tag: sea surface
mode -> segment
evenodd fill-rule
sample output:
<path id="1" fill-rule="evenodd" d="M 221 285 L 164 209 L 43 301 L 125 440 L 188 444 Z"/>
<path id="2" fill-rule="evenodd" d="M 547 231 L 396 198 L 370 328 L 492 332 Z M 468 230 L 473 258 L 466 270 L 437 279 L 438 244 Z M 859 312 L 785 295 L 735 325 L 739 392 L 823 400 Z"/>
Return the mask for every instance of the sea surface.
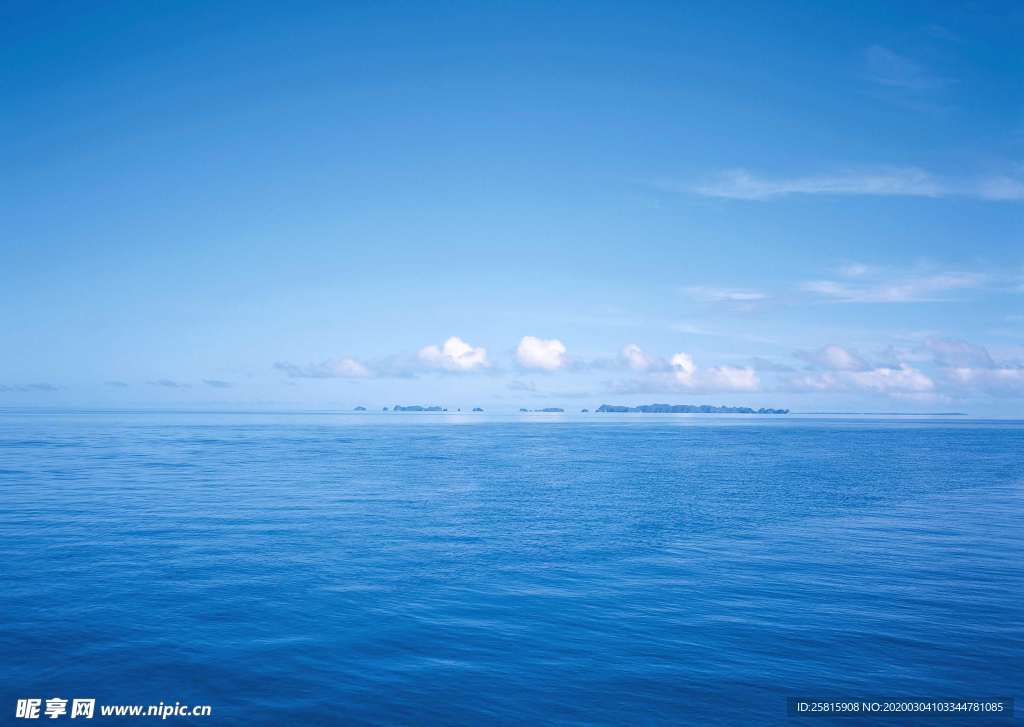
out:
<path id="1" fill-rule="evenodd" d="M 97 705 L 210 704 L 210 717 L 167 717 L 166 723 L 264 725 L 514 725 L 825 724 L 827 719 L 786 716 L 786 698 L 961 701 L 1024 695 L 1024 423 L 1000 421 L 689 415 L 312 414 L 22 411 L 0 411 L 0 724 L 13 723 L 18 698 L 95 698 Z M 981 724 L 998 718 L 935 715 L 891 718 L 889 724 Z M 100 717 L 99 722 L 154 723 L 158 718 Z"/>

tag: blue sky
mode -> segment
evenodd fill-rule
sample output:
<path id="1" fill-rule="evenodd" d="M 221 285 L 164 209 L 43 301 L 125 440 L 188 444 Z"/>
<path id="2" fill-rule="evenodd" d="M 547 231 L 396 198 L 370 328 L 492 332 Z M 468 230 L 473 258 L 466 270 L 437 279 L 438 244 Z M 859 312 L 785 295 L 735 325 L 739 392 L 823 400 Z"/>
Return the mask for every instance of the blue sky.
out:
<path id="1" fill-rule="evenodd" d="M 187 406 L 341 408 L 419 404 L 492 410 L 661 402 L 780 406 L 803 411 L 963 411 L 986 416 L 1020 416 L 1024 402 L 1024 55 L 1020 54 L 1024 9 L 1014 3 L 631 3 L 493 4 L 7 3 L 1 11 L 0 207 L 0 406 Z"/>

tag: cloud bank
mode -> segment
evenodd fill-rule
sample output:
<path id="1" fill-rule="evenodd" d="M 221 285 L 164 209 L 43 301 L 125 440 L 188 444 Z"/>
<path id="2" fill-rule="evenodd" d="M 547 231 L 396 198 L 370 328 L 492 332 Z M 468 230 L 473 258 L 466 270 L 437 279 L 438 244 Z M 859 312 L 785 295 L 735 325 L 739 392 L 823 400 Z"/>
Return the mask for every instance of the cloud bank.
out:
<path id="1" fill-rule="evenodd" d="M 615 356 L 584 361 L 570 354 L 566 345 L 557 339 L 545 339 L 523 335 L 511 355 L 517 372 L 526 373 L 593 374 L 597 372 L 616 372 L 616 377 L 602 382 L 606 394 L 720 394 L 765 392 L 874 394 L 914 400 L 951 401 L 972 393 L 1000 396 L 1024 396 L 1024 363 L 1014 359 L 996 359 L 985 347 L 958 340 L 929 336 L 911 348 L 878 347 L 867 355 L 853 348 L 830 343 L 817 350 L 792 350 L 793 359 L 802 363 L 802 371 L 786 364 L 754 356 L 749 366 L 719 365 L 699 367 L 690 353 L 679 352 L 667 358 L 647 352 L 636 343 L 625 344 Z M 349 358 L 302 366 L 279 362 L 274 366 L 291 378 L 412 378 L 430 372 L 442 375 L 500 374 L 509 372 L 493 364 L 486 349 L 473 346 L 454 335 L 441 344 L 425 346 L 418 351 L 367 362 Z M 507 384 L 507 390 L 536 396 L 569 397 L 571 393 L 541 392 L 533 381 L 515 378 Z M 203 379 L 204 384 L 225 389 L 230 383 Z M 173 387 L 186 386 L 162 379 L 151 385 Z M 769 375 L 766 383 L 761 374 Z"/>
<path id="2" fill-rule="evenodd" d="M 753 392 L 762 390 L 761 380 L 752 368 L 743 368 L 727 365 L 698 369 L 691 355 L 681 352 L 672 356 L 667 363 L 662 359 L 645 353 L 635 344 L 629 344 L 620 351 L 619 361 L 626 367 L 644 375 L 633 379 L 622 381 L 616 379 L 605 383 L 609 393 L 720 393 Z"/>
<path id="3" fill-rule="evenodd" d="M 815 352 L 795 351 L 794 356 L 808 364 L 806 373 L 786 375 L 779 380 L 781 390 L 795 392 L 862 392 L 907 395 L 941 394 L 954 397 L 969 393 L 983 393 L 995 396 L 1024 396 L 1024 363 L 1014 359 L 997 360 L 983 347 L 960 340 L 930 337 L 912 351 L 897 351 L 891 347 L 881 352 L 882 363 L 873 365 L 855 351 L 831 344 Z M 908 358 L 934 364 L 934 373 L 930 375 L 907 362 Z"/>

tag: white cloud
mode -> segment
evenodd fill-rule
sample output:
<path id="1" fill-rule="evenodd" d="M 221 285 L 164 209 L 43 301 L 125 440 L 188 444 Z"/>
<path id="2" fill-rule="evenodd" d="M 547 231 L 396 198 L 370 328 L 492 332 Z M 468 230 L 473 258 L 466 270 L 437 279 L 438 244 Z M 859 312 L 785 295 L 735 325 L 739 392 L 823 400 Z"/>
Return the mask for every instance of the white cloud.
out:
<path id="1" fill-rule="evenodd" d="M 568 355 L 566 346 L 560 341 L 553 339 L 545 340 L 532 336 L 525 336 L 520 340 L 515 353 L 515 359 L 520 368 L 532 370 L 552 371 L 569 368 L 577 363 L 575 359 Z"/>
<path id="2" fill-rule="evenodd" d="M 761 390 L 761 381 L 752 368 L 742 368 L 726 365 L 706 369 L 701 376 L 702 385 L 705 390 L 717 392 L 752 392 Z"/>
<path id="3" fill-rule="evenodd" d="M 453 336 L 445 341 L 442 348 L 436 345 L 427 346 L 421 349 L 418 354 L 420 360 L 431 366 L 454 372 L 464 372 L 483 369 L 488 367 L 487 351 L 483 348 L 475 348 L 457 337 Z"/>
<path id="4" fill-rule="evenodd" d="M 474 373 L 490 370 L 486 349 L 475 348 L 454 336 L 446 340 L 442 346 L 428 346 L 415 353 L 405 352 L 369 361 L 347 358 L 337 360 L 329 359 L 321 363 L 310 363 L 304 366 L 283 362 L 274 363 L 274 368 L 284 372 L 290 378 L 343 378 L 347 379 L 370 378 L 414 378 L 420 374 L 431 372 Z"/>
<path id="5" fill-rule="evenodd" d="M 345 358 L 338 361 L 329 360 L 318 364 L 311 363 L 305 366 L 300 366 L 282 362 L 275 363 L 274 367 L 285 372 L 291 378 L 367 378 L 375 376 L 374 372 L 358 361 L 352 358 Z"/>
<path id="6" fill-rule="evenodd" d="M 899 55 L 886 48 L 876 45 L 865 50 L 863 56 L 866 71 L 864 75 L 865 79 L 881 85 L 919 91 L 933 90 L 946 85 L 951 81 L 927 73 L 922 66 L 910 59 Z"/>
<path id="7" fill-rule="evenodd" d="M 927 338 L 919 349 L 920 353 L 929 355 L 942 366 L 949 367 L 958 366 L 962 367 L 973 363 L 984 368 L 994 368 L 996 364 L 986 349 L 961 340 Z"/>
<path id="8" fill-rule="evenodd" d="M 662 359 L 644 354 L 637 346 L 633 353 L 639 361 L 659 362 L 653 367 L 633 369 L 646 372 L 641 378 L 622 382 L 612 381 L 607 383 L 609 389 L 617 393 L 720 393 L 761 391 L 761 381 L 753 369 L 725 365 L 699 370 L 689 353 L 677 353 L 671 357 L 666 368 Z"/>
<path id="9" fill-rule="evenodd" d="M 628 367 L 636 371 L 644 372 L 654 368 L 664 368 L 664 361 L 657 357 L 652 356 L 642 351 L 638 345 L 634 344 L 627 344 L 620 352 L 619 357 Z"/>
<path id="10" fill-rule="evenodd" d="M 858 277 L 868 272 L 870 268 L 865 265 L 856 263 L 845 266 L 841 270 L 842 274 L 849 278 Z"/>
<path id="11" fill-rule="evenodd" d="M 834 344 L 830 344 L 815 352 L 795 351 L 794 356 L 808 363 L 810 367 L 834 371 L 867 371 L 872 368 L 860 355 Z"/>
<path id="12" fill-rule="evenodd" d="M 954 180 L 942 178 L 922 169 L 911 167 L 887 167 L 873 170 L 850 170 L 829 174 L 774 179 L 758 176 L 744 169 L 723 171 L 712 181 L 694 185 L 683 185 L 671 182 L 657 182 L 656 185 L 669 191 L 693 193 L 718 198 L 742 200 L 764 200 L 793 195 L 867 196 L 903 196 L 936 198 L 960 196 L 995 201 L 1015 201 L 1024 199 L 1024 182 L 1004 175 L 972 179 Z"/>
<path id="13" fill-rule="evenodd" d="M 995 360 L 985 347 L 972 344 L 962 340 L 928 338 L 915 353 L 919 355 L 928 355 L 938 364 L 941 383 L 947 388 L 958 391 L 982 392 L 994 395 L 1024 395 L 1024 363 L 1017 360 Z"/>
<path id="14" fill-rule="evenodd" d="M 676 354 L 671 357 L 670 362 L 672 369 L 671 374 L 676 382 L 682 386 L 691 387 L 695 385 L 695 375 L 697 371 L 697 367 L 694 363 L 691 355 L 682 352 Z"/>
<path id="15" fill-rule="evenodd" d="M 877 368 L 864 371 L 839 370 L 789 376 L 782 380 L 782 389 L 801 392 L 843 392 L 852 391 L 890 393 L 932 392 L 935 387 L 934 381 L 921 371 L 903 363 L 899 368 Z"/>
<path id="16" fill-rule="evenodd" d="M 960 340 L 929 337 L 920 346 L 910 350 L 900 350 L 889 347 L 878 352 L 876 359 L 883 364 L 874 368 L 855 352 L 831 344 L 815 353 L 796 352 L 796 356 L 808 362 L 814 373 L 790 375 L 779 380 L 782 390 L 808 392 L 880 392 L 910 400 L 950 401 L 966 392 L 986 393 L 995 396 L 1024 396 L 1024 363 L 1016 360 L 995 360 L 986 348 Z M 927 362 L 937 367 L 931 376 L 908 364 L 908 360 Z"/>
<path id="17" fill-rule="evenodd" d="M 752 365 L 755 370 L 766 372 L 789 372 L 795 369 L 791 366 L 755 356 L 751 360 Z"/>
<path id="18" fill-rule="evenodd" d="M 686 293 L 695 298 L 708 301 L 721 301 L 725 300 L 736 301 L 741 301 L 760 300 L 768 297 L 764 293 L 757 291 L 736 289 L 696 286 L 685 288 Z"/>
<path id="19" fill-rule="evenodd" d="M 995 395 L 1024 395 L 1024 367 L 1006 367 L 988 368 L 954 367 L 956 368 L 942 368 L 941 373 L 947 385 L 958 390 L 983 392 Z"/>
<path id="20" fill-rule="evenodd" d="M 800 289 L 844 302 L 864 302 L 871 303 L 894 302 L 933 302 L 949 299 L 940 295 L 951 290 L 972 288 L 981 285 L 986 279 L 985 275 L 978 273 L 953 272 L 936 275 L 905 278 L 901 280 L 871 284 L 853 285 L 849 283 L 825 280 L 809 281 L 802 284 Z"/>

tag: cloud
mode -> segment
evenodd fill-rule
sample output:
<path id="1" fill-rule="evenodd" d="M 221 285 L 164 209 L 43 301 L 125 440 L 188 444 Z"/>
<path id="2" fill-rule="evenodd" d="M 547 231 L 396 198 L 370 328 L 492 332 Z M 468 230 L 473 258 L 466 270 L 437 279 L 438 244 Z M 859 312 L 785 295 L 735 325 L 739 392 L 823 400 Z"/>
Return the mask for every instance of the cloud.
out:
<path id="1" fill-rule="evenodd" d="M 421 349 L 418 354 L 419 359 L 431 367 L 435 367 L 454 372 L 464 372 L 488 368 L 487 351 L 483 348 L 474 348 L 460 338 L 453 336 L 445 341 L 442 348 L 436 345 L 427 346 Z"/>
<path id="2" fill-rule="evenodd" d="M 547 399 L 577 399 L 589 396 L 589 392 L 542 391 L 538 390 L 534 382 L 527 382 L 516 379 L 511 382 L 507 385 L 507 389 L 514 392 L 525 394 L 529 394 L 532 398 Z"/>
<path id="3" fill-rule="evenodd" d="M 957 43 L 963 43 L 963 40 L 948 29 L 942 26 L 931 24 L 921 28 L 922 33 L 936 39 L 949 41 Z"/>
<path id="4" fill-rule="evenodd" d="M 767 295 L 759 291 L 697 286 L 685 288 L 686 293 L 698 299 L 715 302 L 724 300 L 739 301 L 761 300 L 767 297 Z"/>
<path id="5" fill-rule="evenodd" d="M 891 345 L 882 349 L 876 350 L 872 357 L 877 367 L 898 368 L 903 360 L 909 358 L 906 352 L 897 349 Z"/>
<path id="6" fill-rule="evenodd" d="M 756 356 L 751 359 L 752 366 L 755 370 L 767 372 L 788 372 L 795 371 L 793 367 L 788 365 L 774 362 Z"/>
<path id="7" fill-rule="evenodd" d="M 995 360 L 985 347 L 972 344 L 962 340 L 929 338 L 913 353 L 924 356 L 930 356 L 940 368 L 938 373 L 943 387 L 957 391 L 987 393 L 991 395 L 1024 395 L 1024 363 L 1017 360 Z"/>
<path id="8" fill-rule="evenodd" d="M 108 381 L 105 383 L 109 386 L 120 388 L 127 388 L 129 384 L 119 381 Z"/>
<path id="9" fill-rule="evenodd" d="M 1024 182 L 1005 176 L 959 180 L 946 180 L 922 169 L 911 167 L 885 167 L 874 170 L 848 170 L 830 174 L 772 179 L 758 176 L 744 169 L 722 171 L 713 181 L 695 185 L 681 185 L 670 182 L 661 182 L 656 185 L 669 191 L 684 192 L 719 198 L 742 200 L 765 200 L 795 195 L 866 196 L 902 196 L 936 198 L 959 196 L 995 201 L 1012 201 L 1024 199 Z"/>
<path id="10" fill-rule="evenodd" d="M 508 390 L 518 392 L 522 392 L 531 393 L 536 391 L 536 386 L 534 382 L 526 382 L 518 379 L 511 382 L 507 385 Z"/>
<path id="11" fill-rule="evenodd" d="M 842 274 L 851 278 L 861 276 L 868 272 L 870 268 L 866 265 L 854 263 L 846 266 L 841 269 Z"/>
<path id="12" fill-rule="evenodd" d="M 935 382 L 921 371 L 902 363 L 899 368 L 876 368 L 862 371 L 844 370 L 833 370 L 810 374 L 801 374 L 785 377 L 781 382 L 781 388 L 788 391 L 801 392 L 846 392 L 911 393 L 932 392 L 935 388 Z"/>
<path id="13" fill-rule="evenodd" d="M 374 375 L 369 369 L 357 360 L 350 358 L 346 358 L 339 361 L 328 360 L 318 364 L 311 363 L 305 366 L 294 365 L 286 362 L 275 362 L 274 368 L 283 371 L 291 378 L 315 378 L 319 379 L 332 378 L 366 378 Z"/>
<path id="14" fill-rule="evenodd" d="M 191 388 L 189 384 L 177 383 L 171 380 L 165 379 L 160 379 L 162 380 L 150 381 L 145 382 L 152 386 L 171 388 Z"/>
<path id="15" fill-rule="evenodd" d="M 603 369 L 631 370 L 638 372 L 673 371 L 672 364 L 659 356 L 649 354 L 645 352 L 635 343 L 630 343 L 623 347 L 615 359 L 599 359 L 591 364 L 594 368 Z"/>
<path id="16" fill-rule="evenodd" d="M 939 364 L 944 367 L 961 367 L 973 364 L 979 365 L 984 368 L 995 368 L 996 364 L 986 349 L 961 340 L 927 338 L 918 350 L 921 354 L 929 355 Z"/>
<path id="17" fill-rule="evenodd" d="M 807 362 L 812 373 L 786 376 L 779 380 L 781 390 L 799 392 L 870 392 L 883 393 L 909 400 L 951 402 L 968 392 L 986 393 L 995 396 L 1024 396 L 1024 363 L 1016 360 L 998 360 L 992 357 L 986 348 L 960 340 L 930 337 L 913 350 L 899 350 L 891 346 L 877 352 L 874 367 L 856 352 L 836 345 L 829 345 L 813 353 L 798 351 L 794 355 Z M 907 359 L 936 365 L 934 372 L 930 375 L 908 364 Z"/>
<path id="18" fill-rule="evenodd" d="M 640 378 L 624 381 L 612 380 L 605 384 L 610 393 L 722 393 L 761 391 L 761 381 L 752 368 L 742 368 L 726 365 L 699 370 L 691 355 L 681 352 L 672 356 L 666 366 L 660 358 L 648 356 L 634 345 L 626 347 L 620 357 L 629 358 L 641 367 L 629 366 L 635 371 L 645 373 Z M 652 367 L 642 367 L 649 361 L 660 362 Z"/>
<path id="19" fill-rule="evenodd" d="M 37 391 L 48 392 L 53 392 L 58 391 L 63 388 L 44 382 L 22 385 L 18 385 L 14 387 L 17 391 L 24 392 L 33 392 Z M 8 387 L 4 387 L 4 390 L 12 390 Z"/>
<path id="20" fill-rule="evenodd" d="M 704 370 L 701 376 L 701 387 L 707 392 L 752 392 L 761 390 L 761 381 L 753 369 L 726 365 L 714 367 Z"/>
<path id="21" fill-rule="evenodd" d="M 1008 395 L 1017 396 L 1024 395 L 1024 367 L 1019 365 L 990 368 L 955 367 L 941 369 L 941 375 L 946 385 L 956 390 L 982 392 L 994 395 Z"/>
<path id="22" fill-rule="evenodd" d="M 806 362 L 809 369 L 823 369 L 829 371 L 869 371 L 872 367 L 857 353 L 843 348 L 837 345 L 829 344 L 816 352 L 794 351 L 795 357 Z"/>
<path id="23" fill-rule="evenodd" d="M 202 382 L 207 385 L 216 388 L 230 388 L 234 386 L 234 384 L 225 381 L 217 380 L 212 380 L 202 379 Z"/>
<path id="24" fill-rule="evenodd" d="M 619 357 L 622 362 L 630 368 L 636 371 L 646 371 L 657 364 L 657 359 L 643 352 L 637 344 L 627 344 L 620 352 Z"/>
<path id="25" fill-rule="evenodd" d="M 313 378 L 320 379 L 343 378 L 351 379 L 372 378 L 415 378 L 420 374 L 432 372 L 458 374 L 492 371 L 485 349 L 472 347 L 458 337 L 452 336 L 447 339 L 442 346 L 433 345 L 424 347 L 415 353 L 401 353 L 370 361 L 365 361 L 350 357 L 338 360 L 330 359 L 321 363 L 310 363 L 304 366 L 279 361 L 274 364 L 274 368 L 283 372 L 290 378 Z"/>
<path id="26" fill-rule="evenodd" d="M 561 341 L 553 339 L 545 340 L 532 336 L 524 336 L 520 341 L 515 352 L 515 360 L 519 367 L 526 370 L 553 371 L 578 367 L 579 363 L 578 359 L 569 355 L 565 346 Z"/>
<path id="27" fill-rule="evenodd" d="M 800 286 L 803 291 L 814 293 L 843 302 L 879 303 L 890 302 L 935 302 L 945 300 L 940 294 L 952 290 L 973 288 L 982 284 L 986 279 L 985 275 L 977 273 L 951 272 L 951 273 L 903 279 L 898 281 L 856 285 L 848 283 L 827 280 L 807 281 Z"/>
<path id="28" fill-rule="evenodd" d="M 863 77 L 871 82 L 886 86 L 916 91 L 929 91 L 938 89 L 951 83 L 951 79 L 946 79 L 929 74 L 922 66 L 907 57 L 901 56 L 886 48 L 876 45 L 865 50 L 862 58 L 865 70 Z"/>

